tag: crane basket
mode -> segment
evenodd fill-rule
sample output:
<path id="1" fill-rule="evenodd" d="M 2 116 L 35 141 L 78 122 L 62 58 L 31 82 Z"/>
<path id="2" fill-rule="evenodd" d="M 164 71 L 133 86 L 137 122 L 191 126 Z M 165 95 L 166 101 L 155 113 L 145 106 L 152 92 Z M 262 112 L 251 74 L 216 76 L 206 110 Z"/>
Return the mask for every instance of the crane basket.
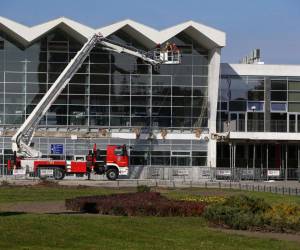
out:
<path id="1" fill-rule="evenodd" d="M 162 48 L 160 44 L 159 43 L 154 51 L 154 60 L 159 60 L 164 64 L 180 64 L 181 60 L 181 56 L 180 51 L 174 42 L 172 45 L 171 43 L 167 42 Z"/>

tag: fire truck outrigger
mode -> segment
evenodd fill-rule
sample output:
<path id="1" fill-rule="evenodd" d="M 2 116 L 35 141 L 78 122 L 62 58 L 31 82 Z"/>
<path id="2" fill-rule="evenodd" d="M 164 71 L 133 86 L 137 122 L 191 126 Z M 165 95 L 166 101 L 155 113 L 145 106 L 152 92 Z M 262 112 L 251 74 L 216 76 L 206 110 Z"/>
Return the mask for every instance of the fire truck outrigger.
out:
<path id="1" fill-rule="evenodd" d="M 108 145 L 106 151 L 106 159 L 101 159 L 95 143 L 92 151 L 85 157 L 74 157 L 74 160 L 56 160 L 48 158 L 42 158 L 42 153 L 30 146 L 35 131 L 41 119 L 45 114 L 80 67 L 93 48 L 98 44 L 102 46 L 102 49 L 119 53 L 125 53 L 139 58 L 148 63 L 155 65 L 166 63 L 172 63 L 176 64 L 180 63 L 180 54 L 179 50 L 171 51 L 172 57 L 164 51 L 156 51 L 152 54 L 141 51 L 129 46 L 123 45 L 107 39 L 102 36 L 102 34 L 97 33 L 90 38 L 77 53 L 34 109 L 12 138 L 12 149 L 15 158 L 7 163 L 10 168 L 21 169 L 26 173 L 41 177 L 44 176 L 52 176 L 56 179 L 63 179 L 66 174 L 86 174 L 89 176 L 91 172 L 98 174 L 106 174 L 107 178 L 111 180 L 117 179 L 119 175 L 127 175 L 129 162 L 126 145 Z"/>

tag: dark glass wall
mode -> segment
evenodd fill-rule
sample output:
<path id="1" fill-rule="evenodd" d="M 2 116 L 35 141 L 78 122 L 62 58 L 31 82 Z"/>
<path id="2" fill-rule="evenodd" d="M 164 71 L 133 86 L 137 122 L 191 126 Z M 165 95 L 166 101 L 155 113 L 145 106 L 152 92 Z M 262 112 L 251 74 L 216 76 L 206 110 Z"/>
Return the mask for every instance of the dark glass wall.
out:
<path id="1" fill-rule="evenodd" d="M 99 47 L 93 49 L 88 58 L 63 92 L 55 102 L 41 122 L 41 124 L 51 126 L 67 126 L 126 127 L 167 127 L 180 128 L 207 127 L 207 96 L 208 52 L 182 32 L 168 42 L 175 42 L 182 51 L 182 65 L 170 65 L 152 66 L 132 56 L 104 51 Z M 20 46 L 5 34 L 0 32 L 1 45 L 0 50 L 0 124 L 21 124 L 57 78 L 82 45 L 61 30 L 57 29 L 27 48 Z M 122 31 L 118 31 L 110 37 L 110 39 L 145 50 L 148 50 L 143 45 Z"/>

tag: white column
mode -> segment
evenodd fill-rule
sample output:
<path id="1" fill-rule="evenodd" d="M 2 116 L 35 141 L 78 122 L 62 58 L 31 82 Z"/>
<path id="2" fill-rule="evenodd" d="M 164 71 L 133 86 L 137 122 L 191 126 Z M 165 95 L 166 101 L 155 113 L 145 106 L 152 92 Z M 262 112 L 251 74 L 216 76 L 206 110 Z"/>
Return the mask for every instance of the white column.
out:
<path id="1" fill-rule="evenodd" d="M 211 133 L 216 133 L 217 106 L 219 84 L 220 66 L 221 48 L 215 48 L 210 51 L 209 57 L 210 56 L 209 68 L 208 77 L 208 119 L 209 135 L 211 135 Z M 209 136 L 208 151 L 208 167 L 216 167 L 216 149 L 217 147 L 216 140 L 212 140 L 210 136 Z"/>

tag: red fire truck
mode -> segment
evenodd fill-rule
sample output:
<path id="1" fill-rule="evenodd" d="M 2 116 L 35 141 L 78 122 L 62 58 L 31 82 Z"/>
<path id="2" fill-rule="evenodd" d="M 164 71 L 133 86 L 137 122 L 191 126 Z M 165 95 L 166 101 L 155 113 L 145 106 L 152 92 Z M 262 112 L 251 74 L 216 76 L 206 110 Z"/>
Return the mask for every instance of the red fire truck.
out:
<path id="1" fill-rule="evenodd" d="M 109 180 L 115 180 L 120 175 L 128 175 L 128 158 L 126 146 L 112 145 L 107 145 L 106 155 L 105 159 L 100 160 L 101 158 L 95 144 L 92 151 L 89 155 L 80 157 L 74 156 L 74 160 L 58 160 L 43 158 L 41 152 L 31 147 L 30 146 L 35 131 L 41 119 L 63 90 L 70 80 L 78 70 L 93 48 L 98 44 L 102 45 L 102 49 L 119 53 L 125 53 L 139 58 L 148 63 L 155 65 L 163 63 L 172 63 L 176 64 L 180 62 L 179 50 L 174 50 L 170 58 L 170 55 L 166 56 L 164 51 L 157 51 L 152 55 L 146 52 L 143 52 L 132 47 L 123 45 L 104 38 L 102 34 L 98 33 L 93 35 L 81 48 L 59 76 L 48 91 L 34 109 L 12 138 L 12 150 L 14 153 L 14 161 L 7 163 L 9 167 L 20 169 L 26 173 L 31 173 L 40 176 L 46 176 L 50 175 L 57 179 L 63 179 L 66 174 L 86 174 L 89 176 L 91 172 L 98 174 L 106 174 Z"/>
<path id="2" fill-rule="evenodd" d="M 101 175 L 105 173 L 109 180 L 116 180 L 119 175 L 128 175 L 128 167 L 129 163 L 126 145 L 118 146 L 120 145 L 108 145 L 106 149 L 106 156 L 100 155 L 100 150 L 97 150 L 96 143 L 87 156 L 75 155 L 73 160 L 57 160 L 45 158 L 41 158 L 37 159 L 33 158 L 27 158 L 15 157 L 15 160 L 8 160 L 8 168 L 24 169 L 27 173 L 44 178 L 52 175 L 54 179 L 59 180 L 63 179 L 67 175 L 73 174 L 80 175 L 89 175 L 92 173 Z"/>

